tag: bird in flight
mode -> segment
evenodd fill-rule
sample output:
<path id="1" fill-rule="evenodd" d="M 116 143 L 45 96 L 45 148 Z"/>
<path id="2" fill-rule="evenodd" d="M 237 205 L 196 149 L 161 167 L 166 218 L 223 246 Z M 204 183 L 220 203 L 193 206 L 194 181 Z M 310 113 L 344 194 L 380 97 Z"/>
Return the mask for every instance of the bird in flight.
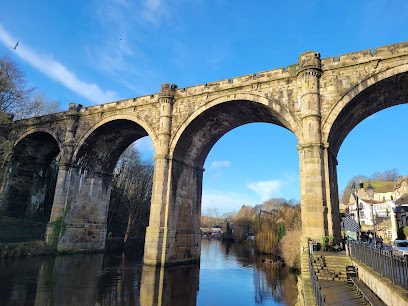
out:
<path id="1" fill-rule="evenodd" d="M 16 50 L 17 47 L 19 43 L 19 40 L 14 47 L 10 47 L 15 50 Z"/>

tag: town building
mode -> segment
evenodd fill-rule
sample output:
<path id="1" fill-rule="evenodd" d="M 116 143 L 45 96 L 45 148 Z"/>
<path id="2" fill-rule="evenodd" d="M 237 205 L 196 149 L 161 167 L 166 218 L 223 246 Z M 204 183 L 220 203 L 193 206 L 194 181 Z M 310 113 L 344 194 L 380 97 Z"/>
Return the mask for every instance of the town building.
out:
<path id="1" fill-rule="evenodd" d="M 385 236 L 392 241 L 397 238 L 397 229 L 408 225 L 408 194 L 407 190 L 408 180 L 408 176 L 404 178 L 400 175 L 397 182 L 382 182 L 380 181 L 364 182 L 363 187 L 350 195 L 350 199 L 348 205 L 344 205 L 340 207 L 346 213 L 350 214 L 356 222 L 360 222 L 363 229 L 375 231 L 377 232 L 382 231 Z M 374 193 L 370 199 L 366 189 L 369 183 L 374 189 Z M 356 201 L 358 200 L 360 210 L 358 217 Z"/>

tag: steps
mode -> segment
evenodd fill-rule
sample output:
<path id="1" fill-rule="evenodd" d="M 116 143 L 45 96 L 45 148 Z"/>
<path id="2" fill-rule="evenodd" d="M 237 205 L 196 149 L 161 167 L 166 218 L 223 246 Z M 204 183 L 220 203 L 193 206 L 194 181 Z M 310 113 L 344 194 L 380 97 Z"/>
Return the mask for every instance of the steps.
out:
<path id="1" fill-rule="evenodd" d="M 347 278 L 347 274 L 346 267 L 352 264 L 350 258 L 346 256 L 336 256 L 324 255 L 312 254 L 312 263 L 317 276 L 318 280 L 324 280 L 344 282 L 346 283 L 348 282 Z"/>

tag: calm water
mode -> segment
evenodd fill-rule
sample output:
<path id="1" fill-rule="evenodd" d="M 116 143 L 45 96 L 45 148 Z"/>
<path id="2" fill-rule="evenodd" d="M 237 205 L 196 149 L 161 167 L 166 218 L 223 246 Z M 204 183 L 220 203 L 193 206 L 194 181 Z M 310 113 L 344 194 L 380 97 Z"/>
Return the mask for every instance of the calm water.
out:
<path id="1" fill-rule="evenodd" d="M 266 257 L 258 256 L 251 250 L 246 249 L 237 244 L 229 244 L 216 240 L 202 240 L 201 265 L 178 266 L 164 269 L 142 266 L 142 255 L 108 254 L 74 255 L 7 260 L 0 261 L 0 305 L 175 305 L 179 306 L 188 305 L 294 305 L 297 296 L 296 277 L 284 269 L 268 268 L 261 261 Z"/>

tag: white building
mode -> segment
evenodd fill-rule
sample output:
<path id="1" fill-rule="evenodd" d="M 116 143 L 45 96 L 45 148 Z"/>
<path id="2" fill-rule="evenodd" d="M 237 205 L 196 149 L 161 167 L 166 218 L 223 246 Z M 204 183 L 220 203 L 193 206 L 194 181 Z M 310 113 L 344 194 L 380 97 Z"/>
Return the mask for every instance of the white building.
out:
<path id="1" fill-rule="evenodd" d="M 385 202 L 380 202 L 375 200 L 359 199 L 360 213 L 360 225 L 374 226 L 374 220 L 375 218 L 378 224 L 378 219 L 382 220 L 390 217 L 396 205 L 394 200 L 390 200 Z M 350 203 L 348 206 L 349 214 L 353 216 L 356 221 L 358 221 L 358 217 L 356 207 L 356 203 Z"/>

